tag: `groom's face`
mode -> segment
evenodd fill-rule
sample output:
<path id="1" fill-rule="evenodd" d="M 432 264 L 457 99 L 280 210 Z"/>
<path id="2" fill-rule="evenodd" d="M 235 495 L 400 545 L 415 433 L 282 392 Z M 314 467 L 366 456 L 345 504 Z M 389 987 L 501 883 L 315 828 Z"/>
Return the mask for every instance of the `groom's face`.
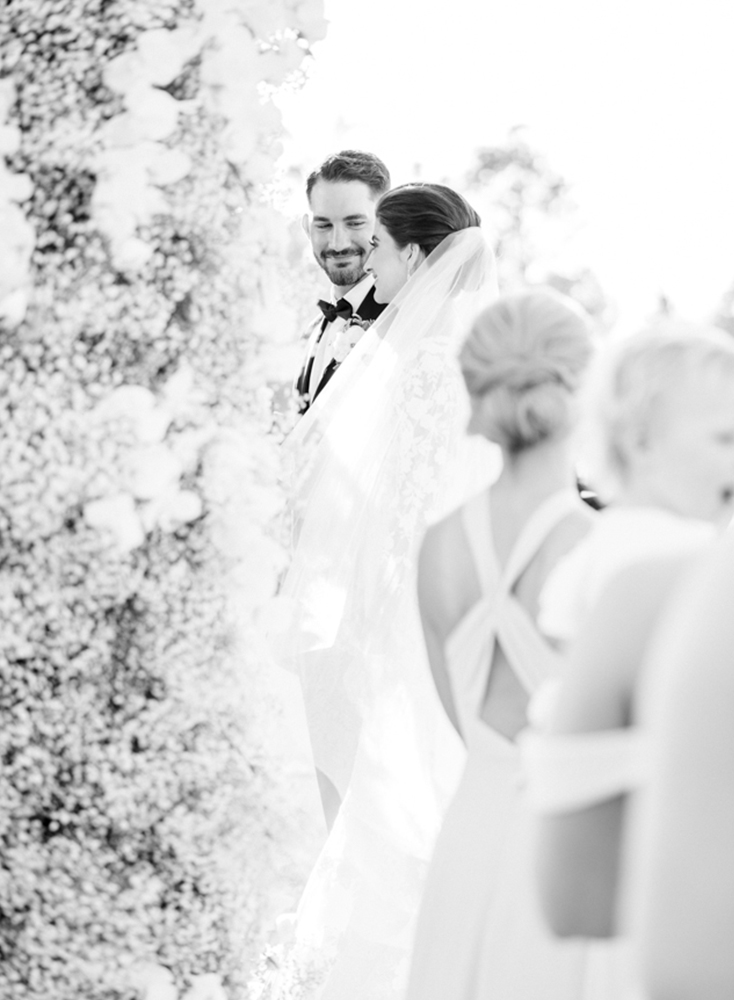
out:
<path id="1" fill-rule="evenodd" d="M 357 283 L 365 274 L 364 265 L 371 248 L 370 241 L 374 230 L 376 197 L 370 188 L 360 181 L 332 181 L 318 180 L 312 189 L 310 199 L 311 214 L 305 219 L 315 258 L 327 274 L 333 285 L 347 289 Z"/>

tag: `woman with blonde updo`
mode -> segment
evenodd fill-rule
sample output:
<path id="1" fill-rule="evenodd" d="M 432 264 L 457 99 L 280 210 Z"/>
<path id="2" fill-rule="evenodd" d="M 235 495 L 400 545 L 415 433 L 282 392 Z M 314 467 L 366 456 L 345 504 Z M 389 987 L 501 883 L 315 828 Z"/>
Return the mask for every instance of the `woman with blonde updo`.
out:
<path id="1" fill-rule="evenodd" d="M 568 1000 L 589 995 L 582 985 L 588 967 L 588 944 L 557 942 L 545 928 L 534 896 L 526 822 L 521 796 L 517 737 L 526 725 L 529 695 L 560 667 L 560 655 L 535 627 L 540 595 L 550 570 L 585 537 L 597 516 L 579 499 L 569 438 L 576 421 L 577 393 L 593 348 L 587 319 L 574 303 L 550 290 L 532 290 L 502 298 L 478 315 L 459 357 L 471 404 L 470 431 L 500 445 L 504 465 L 496 483 L 428 530 L 420 555 L 418 587 L 422 621 L 431 669 L 446 712 L 468 749 L 466 769 L 449 809 L 432 859 L 417 928 L 408 1000 Z"/>

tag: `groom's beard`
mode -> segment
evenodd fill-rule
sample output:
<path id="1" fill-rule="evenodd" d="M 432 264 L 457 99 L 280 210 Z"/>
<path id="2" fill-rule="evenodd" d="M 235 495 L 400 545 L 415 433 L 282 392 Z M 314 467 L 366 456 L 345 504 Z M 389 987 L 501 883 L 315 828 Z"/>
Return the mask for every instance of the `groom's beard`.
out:
<path id="1" fill-rule="evenodd" d="M 354 246 L 342 251 L 322 251 L 316 258 L 334 286 L 351 286 L 357 283 L 365 275 L 364 264 L 367 254 L 362 248 Z"/>

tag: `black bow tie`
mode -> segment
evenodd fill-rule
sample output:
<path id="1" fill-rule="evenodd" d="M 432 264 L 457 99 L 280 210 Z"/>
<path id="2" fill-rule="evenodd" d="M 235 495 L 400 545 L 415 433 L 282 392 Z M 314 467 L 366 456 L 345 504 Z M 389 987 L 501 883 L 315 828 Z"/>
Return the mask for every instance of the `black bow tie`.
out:
<path id="1" fill-rule="evenodd" d="M 353 313 L 353 306 L 344 298 L 340 298 L 335 305 L 324 300 L 318 300 L 318 305 L 324 315 L 327 322 L 332 322 L 338 317 L 349 319 Z"/>

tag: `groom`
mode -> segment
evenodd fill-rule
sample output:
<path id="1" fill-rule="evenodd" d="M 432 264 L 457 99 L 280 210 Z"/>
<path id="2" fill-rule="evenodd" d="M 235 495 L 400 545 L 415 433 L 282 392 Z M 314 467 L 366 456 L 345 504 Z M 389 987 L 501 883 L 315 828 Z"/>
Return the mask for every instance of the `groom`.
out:
<path id="1" fill-rule="evenodd" d="M 356 339 L 347 334 L 351 322 L 363 326 L 375 320 L 385 307 L 374 301 L 372 276 L 365 273 L 364 266 L 370 251 L 375 219 L 375 206 L 378 199 L 390 186 L 389 172 L 380 159 L 368 152 L 345 150 L 328 157 L 307 179 L 306 190 L 310 211 L 303 217 L 303 227 L 310 240 L 315 259 L 330 279 L 332 286 L 332 302 L 319 300 L 320 313 L 307 330 L 305 356 L 294 386 L 300 414 L 304 414 L 332 376 Z"/>

